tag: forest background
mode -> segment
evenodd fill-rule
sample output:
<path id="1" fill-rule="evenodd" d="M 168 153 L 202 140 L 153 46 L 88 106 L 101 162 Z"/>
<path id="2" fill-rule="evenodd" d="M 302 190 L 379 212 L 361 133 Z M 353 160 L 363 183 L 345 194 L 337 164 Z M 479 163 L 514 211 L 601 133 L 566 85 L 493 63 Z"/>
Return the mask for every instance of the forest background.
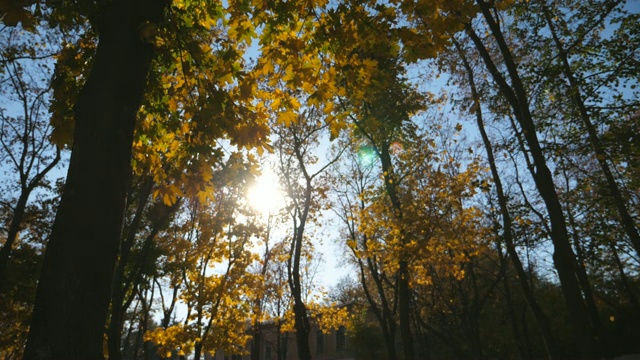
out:
<path id="1" fill-rule="evenodd" d="M 6 359 L 129 359 L 177 356 L 198 359 L 217 350 L 262 359 L 265 323 L 296 339 L 299 359 L 313 359 L 308 338 L 313 321 L 327 330 L 345 326 L 354 355 L 361 359 L 523 358 L 605 358 L 640 352 L 640 235 L 638 231 L 640 184 L 640 18 L 638 1 L 603 0 L 525 1 L 504 0 L 280 1 L 142 0 L 138 1 L 2 0 L 0 4 L 0 157 L 2 164 L 0 279 L 0 356 Z M 346 276 L 327 290 L 318 285 L 319 245 L 332 242 L 341 250 Z M 273 346 L 280 357 L 284 345 L 278 340 Z M 364 321 L 367 310 L 376 321 Z"/>

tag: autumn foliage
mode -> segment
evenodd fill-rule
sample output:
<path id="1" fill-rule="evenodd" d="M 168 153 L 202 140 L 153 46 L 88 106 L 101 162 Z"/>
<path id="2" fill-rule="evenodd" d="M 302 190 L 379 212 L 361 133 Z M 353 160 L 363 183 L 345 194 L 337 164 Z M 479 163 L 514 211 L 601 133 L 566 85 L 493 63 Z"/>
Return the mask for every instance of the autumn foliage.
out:
<path id="1" fill-rule="evenodd" d="M 640 244 L 638 196 L 640 153 L 639 10 L 633 1 L 346 0 L 242 1 L 193 0 L 37 1 L 0 0 L 0 223 L 0 357 L 7 359 L 73 359 L 202 358 L 211 354 L 283 359 L 294 341 L 297 359 L 312 360 L 324 351 L 310 339 L 317 333 L 346 335 L 341 354 L 364 359 L 553 358 L 605 358 L 640 352 L 635 338 L 640 318 Z M 274 173 L 278 190 L 267 214 L 253 205 L 262 173 Z M 339 257 L 339 269 L 323 269 L 322 257 Z M 347 274 L 333 288 L 320 278 Z"/>

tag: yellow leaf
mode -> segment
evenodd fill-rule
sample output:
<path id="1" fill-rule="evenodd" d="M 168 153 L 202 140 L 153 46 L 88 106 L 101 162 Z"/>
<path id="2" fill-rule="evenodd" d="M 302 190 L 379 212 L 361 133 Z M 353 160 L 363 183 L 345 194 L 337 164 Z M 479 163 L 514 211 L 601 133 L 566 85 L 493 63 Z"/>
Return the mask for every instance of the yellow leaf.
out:
<path id="1" fill-rule="evenodd" d="M 281 103 L 280 98 L 274 98 L 271 105 L 272 109 L 276 110 L 279 109 L 280 103 Z"/>
<path id="2" fill-rule="evenodd" d="M 292 98 L 289 100 L 291 107 L 295 110 L 297 110 L 301 106 L 299 102 L 296 98 Z"/>
<path id="3" fill-rule="evenodd" d="M 175 112 L 177 109 L 177 102 L 174 98 L 170 98 L 168 103 L 169 107 L 169 109 L 171 112 Z"/>
<path id="4" fill-rule="evenodd" d="M 278 118 L 278 122 L 287 125 L 285 126 L 289 126 L 297 120 L 297 115 L 290 111 L 286 111 L 288 112 L 283 112 L 279 113 Z"/>
<path id="5" fill-rule="evenodd" d="M 330 114 L 332 111 L 334 107 L 334 103 L 333 102 L 330 102 L 326 103 L 324 108 L 323 111 L 326 114 Z"/>
<path id="6" fill-rule="evenodd" d="M 221 82 L 225 84 L 230 84 L 234 82 L 233 74 L 232 73 L 228 73 L 226 74 L 220 78 L 220 82 Z"/>
<path id="7" fill-rule="evenodd" d="M 173 193 L 172 194 L 180 196 L 184 196 L 184 195 L 181 189 L 176 186 L 177 185 L 172 184 L 169 186 L 169 190 Z"/>
<path id="8" fill-rule="evenodd" d="M 285 74 L 282 78 L 283 81 L 288 82 L 294 79 L 295 77 L 295 72 L 292 66 L 290 65 L 288 66 L 287 66 L 285 70 Z"/>
<path id="9" fill-rule="evenodd" d="M 364 59 L 362 62 L 364 66 L 370 69 L 375 68 L 377 65 L 377 61 L 372 59 Z"/>

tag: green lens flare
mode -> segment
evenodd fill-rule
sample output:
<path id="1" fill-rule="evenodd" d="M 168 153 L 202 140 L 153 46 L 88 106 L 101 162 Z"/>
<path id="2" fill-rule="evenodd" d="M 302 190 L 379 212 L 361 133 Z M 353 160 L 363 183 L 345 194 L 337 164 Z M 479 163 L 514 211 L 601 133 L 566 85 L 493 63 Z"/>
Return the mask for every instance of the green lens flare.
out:
<path id="1" fill-rule="evenodd" d="M 363 146 L 358 149 L 358 157 L 361 164 L 365 166 L 370 166 L 375 162 L 377 157 L 375 152 L 372 147 L 368 146 Z"/>

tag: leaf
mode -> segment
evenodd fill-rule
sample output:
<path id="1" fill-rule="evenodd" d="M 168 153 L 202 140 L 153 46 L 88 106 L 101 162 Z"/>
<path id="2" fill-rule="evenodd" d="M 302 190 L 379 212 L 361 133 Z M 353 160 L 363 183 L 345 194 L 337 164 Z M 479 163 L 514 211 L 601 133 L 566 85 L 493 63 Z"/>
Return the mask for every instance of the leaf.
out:
<path id="1" fill-rule="evenodd" d="M 323 112 L 326 114 L 330 114 L 332 111 L 334 107 L 334 103 L 333 102 L 330 102 L 326 103 L 323 109 Z"/>
<path id="2" fill-rule="evenodd" d="M 178 107 L 177 102 L 175 98 L 171 98 L 170 100 L 169 98 L 168 104 L 169 110 L 172 112 L 176 112 Z"/>
<path id="3" fill-rule="evenodd" d="M 293 123 L 295 123 L 297 119 L 297 114 L 291 111 L 286 111 L 278 114 L 278 122 L 285 125 L 285 126 L 289 126 Z"/>

